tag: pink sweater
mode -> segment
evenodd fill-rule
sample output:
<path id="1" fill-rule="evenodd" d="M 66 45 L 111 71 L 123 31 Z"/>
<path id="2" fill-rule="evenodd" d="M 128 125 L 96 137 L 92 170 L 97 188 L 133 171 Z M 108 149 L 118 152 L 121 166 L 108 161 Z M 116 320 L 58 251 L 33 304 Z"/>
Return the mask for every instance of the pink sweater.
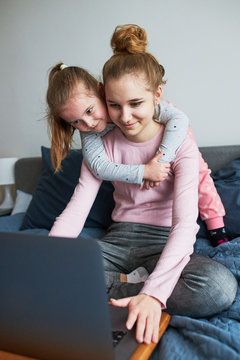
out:
<path id="1" fill-rule="evenodd" d="M 171 170 L 168 178 L 157 187 L 149 190 L 139 190 L 139 185 L 119 182 L 114 182 L 114 197 L 116 204 L 112 217 L 115 222 L 133 222 L 161 226 L 171 226 L 171 231 L 166 245 L 153 272 L 146 281 L 141 292 L 156 297 L 165 308 L 167 299 L 171 294 L 184 268 L 188 262 L 192 253 L 198 227 L 196 221 L 198 214 L 198 174 L 199 170 L 198 149 L 194 141 L 187 136 L 185 140 L 178 150 L 175 159 L 171 164 Z M 83 163 L 79 182 L 69 203 L 64 211 L 56 220 L 49 236 L 60 236 L 77 237 L 81 231 L 102 182 L 94 177 Z M 117 127 L 103 138 L 107 154 L 111 161 L 128 164 L 138 164 L 147 163 L 155 154 L 163 135 L 163 125 L 153 139 L 143 143 L 130 142 L 125 138 Z"/>

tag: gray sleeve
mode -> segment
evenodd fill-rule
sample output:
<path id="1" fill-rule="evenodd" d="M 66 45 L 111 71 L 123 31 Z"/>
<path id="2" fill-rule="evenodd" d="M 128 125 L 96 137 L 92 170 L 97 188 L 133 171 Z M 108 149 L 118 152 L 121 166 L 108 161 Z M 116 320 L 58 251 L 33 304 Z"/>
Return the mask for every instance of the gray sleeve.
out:
<path id="1" fill-rule="evenodd" d="M 185 138 L 188 130 L 189 124 L 189 120 L 185 113 L 166 101 L 161 101 L 160 104 L 161 111 L 160 114 L 159 122 L 165 125 L 165 129 L 162 141 L 159 148 L 158 152 L 163 151 L 163 155 L 160 161 L 163 162 L 169 162 L 175 160 L 175 153 L 179 146 L 181 145 Z"/>
<path id="2" fill-rule="evenodd" d="M 119 164 L 111 162 L 108 158 L 103 144 L 102 137 L 108 132 L 114 128 L 110 123 L 105 130 L 100 133 L 88 132 L 80 132 L 82 143 L 82 150 L 85 162 L 89 169 L 97 178 L 110 181 L 119 181 L 137 184 L 142 184 L 143 180 L 144 165 L 131 165 Z"/>

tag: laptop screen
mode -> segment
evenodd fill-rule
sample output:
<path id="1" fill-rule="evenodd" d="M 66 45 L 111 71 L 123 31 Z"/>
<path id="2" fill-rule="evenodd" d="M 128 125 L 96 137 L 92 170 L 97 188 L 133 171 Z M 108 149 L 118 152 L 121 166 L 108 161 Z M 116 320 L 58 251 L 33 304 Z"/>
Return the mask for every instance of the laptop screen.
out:
<path id="1" fill-rule="evenodd" d="M 0 233 L 0 349 L 37 358 L 52 360 L 80 359 L 89 360 L 102 359 L 107 360 L 113 358 L 111 331 L 100 248 L 96 240 L 79 238 L 75 239 L 65 238 L 56 238 L 39 235 L 16 233 Z"/>

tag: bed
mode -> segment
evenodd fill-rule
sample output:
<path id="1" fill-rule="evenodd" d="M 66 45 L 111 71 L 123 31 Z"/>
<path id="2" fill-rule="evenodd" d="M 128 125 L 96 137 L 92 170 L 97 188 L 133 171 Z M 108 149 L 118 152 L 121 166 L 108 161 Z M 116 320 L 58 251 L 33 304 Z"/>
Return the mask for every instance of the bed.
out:
<path id="1" fill-rule="evenodd" d="M 17 195 L 16 203 L 11 216 L 0 217 L 0 231 L 17 231 L 44 234 L 48 233 L 56 216 L 63 210 L 70 198 L 74 188 L 78 180 L 82 158 L 81 150 L 73 150 L 63 164 L 61 173 L 54 175 L 50 159 L 50 152 L 48 148 L 42 147 L 42 156 L 38 158 L 26 158 L 18 160 L 15 166 L 15 175 Z M 151 360 L 162 359 L 160 360 L 228 359 L 235 360 L 240 359 L 240 291 L 238 287 L 236 300 L 228 310 L 210 318 L 195 319 L 182 316 L 172 316 L 170 325 L 152 355 Z M 217 189 L 221 197 L 226 210 L 225 223 L 231 241 L 214 248 L 207 239 L 205 225 L 198 219 L 200 228 L 195 245 L 195 252 L 207 256 L 224 264 L 231 270 L 240 284 L 240 145 L 230 146 L 200 147 L 204 159 L 208 162 Z M 110 182 L 103 182 L 97 198 L 90 212 L 81 236 L 99 238 L 103 236 L 111 222 L 111 214 L 114 204 L 112 197 L 113 188 Z"/>

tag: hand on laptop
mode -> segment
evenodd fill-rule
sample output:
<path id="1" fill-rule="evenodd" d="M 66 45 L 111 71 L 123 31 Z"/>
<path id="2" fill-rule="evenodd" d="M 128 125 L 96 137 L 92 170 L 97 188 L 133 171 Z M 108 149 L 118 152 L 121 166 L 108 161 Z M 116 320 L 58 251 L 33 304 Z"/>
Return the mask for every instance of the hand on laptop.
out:
<path id="1" fill-rule="evenodd" d="M 128 307 L 129 311 L 128 318 L 126 324 L 127 329 L 132 329 L 136 321 L 136 340 L 140 343 L 145 342 L 143 343 L 149 344 L 150 342 L 157 343 L 158 341 L 159 326 L 161 315 L 161 303 L 156 299 L 148 295 L 144 294 L 140 294 L 136 296 L 120 299 L 119 300 L 111 299 L 110 303 L 115 306 L 124 307 Z"/>

